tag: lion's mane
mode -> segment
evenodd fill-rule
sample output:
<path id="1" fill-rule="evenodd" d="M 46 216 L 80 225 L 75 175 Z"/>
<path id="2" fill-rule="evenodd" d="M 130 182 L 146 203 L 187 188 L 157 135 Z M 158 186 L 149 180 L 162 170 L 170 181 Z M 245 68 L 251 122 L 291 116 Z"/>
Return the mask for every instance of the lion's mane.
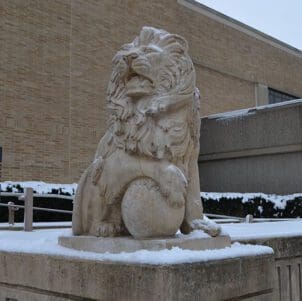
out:
<path id="1" fill-rule="evenodd" d="M 110 144 L 110 151 L 101 152 L 102 157 L 108 155 L 117 148 L 121 148 L 127 152 L 159 159 L 182 158 L 189 147 L 198 147 L 199 128 L 198 130 L 195 123 L 199 124 L 199 98 L 195 89 L 195 71 L 191 60 L 188 54 L 188 46 L 186 41 L 179 36 L 160 30 L 149 27 L 143 27 L 138 37 L 131 43 L 123 45 L 113 60 L 113 70 L 107 96 L 107 102 L 110 118 L 108 122 L 107 139 Z M 151 73 L 156 74 L 154 81 L 154 93 L 148 100 L 135 102 L 125 95 L 125 77 L 129 69 L 123 58 L 126 54 L 151 46 L 158 49 L 163 62 L 157 66 L 150 64 L 151 68 L 156 68 Z M 148 114 L 148 108 L 162 105 L 170 108 L 158 114 Z M 182 106 L 182 110 L 186 110 L 186 114 L 177 115 L 178 101 Z"/>

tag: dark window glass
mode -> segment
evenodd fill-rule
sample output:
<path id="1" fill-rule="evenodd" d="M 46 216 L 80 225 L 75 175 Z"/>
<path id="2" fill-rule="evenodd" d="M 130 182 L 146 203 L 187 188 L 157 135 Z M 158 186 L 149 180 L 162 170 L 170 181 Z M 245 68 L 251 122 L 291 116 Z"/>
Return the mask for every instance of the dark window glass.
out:
<path id="1" fill-rule="evenodd" d="M 274 89 L 268 88 L 269 96 L 269 103 L 272 104 L 276 103 L 283 102 L 295 99 L 298 99 L 298 97 L 282 92 Z"/>
<path id="2" fill-rule="evenodd" d="M 0 180 L 1 182 L 2 172 L 2 147 L 0 147 Z M 1 194 L 1 190 L 0 188 L 0 192 Z"/>

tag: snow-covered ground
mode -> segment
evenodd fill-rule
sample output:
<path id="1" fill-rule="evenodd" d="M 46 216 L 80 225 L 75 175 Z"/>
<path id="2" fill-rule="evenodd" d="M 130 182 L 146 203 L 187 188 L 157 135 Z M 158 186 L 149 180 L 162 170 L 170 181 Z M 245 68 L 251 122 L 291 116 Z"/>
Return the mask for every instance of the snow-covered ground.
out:
<path id="1" fill-rule="evenodd" d="M 234 242 L 231 247 L 218 250 L 209 250 L 199 251 L 185 250 L 178 248 L 174 248 L 170 250 L 152 251 L 142 250 L 130 253 L 111 254 L 109 253 L 101 254 L 74 250 L 62 247 L 57 244 L 57 240 L 59 236 L 67 236 L 71 235 L 71 229 L 50 229 L 46 230 L 36 230 L 32 232 L 14 231 L 0 231 L 0 251 L 13 252 L 21 252 L 39 254 L 47 254 L 57 256 L 63 256 L 104 261 L 112 261 L 136 263 L 149 264 L 174 264 L 194 262 L 200 262 L 230 258 L 234 258 L 240 256 L 250 256 L 264 254 L 270 254 L 274 251 L 269 247 L 263 246 L 247 245 Z M 233 241 L 245 239 L 258 238 L 278 237 L 302 235 L 302 221 L 299 220 L 291 222 L 276 222 L 264 223 L 246 224 L 242 223 L 238 224 L 228 224 L 222 225 L 223 232 L 229 233 Z M 194 236 L 203 235 L 195 231 Z"/>
<path id="2" fill-rule="evenodd" d="M 296 221 L 269 222 L 259 223 L 245 223 L 227 224 L 221 225 L 224 232 L 229 234 L 234 242 L 232 246 L 224 249 L 199 251 L 185 250 L 178 248 L 174 248 L 171 250 L 151 251 L 143 250 L 130 253 L 112 254 L 108 253 L 102 254 L 72 250 L 58 245 L 57 240 L 59 236 L 67 236 L 71 235 L 71 229 L 59 229 L 37 230 L 32 232 L 14 231 L 0 231 L 0 251 L 13 252 L 21 252 L 39 254 L 47 254 L 57 256 L 63 256 L 106 261 L 112 261 L 151 264 L 173 264 L 193 262 L 201 262 L 211 260 L 215 260 L 238 257 L 239 256 L 250 256 L 264 254 L 271 254 L 273 251 L 270 247 L 240 244 L 234 241 L 248 239 L 301 236 L 302 234 L 302 220 L 297 219 Z M 196 231 L 190 235 L 198 236 L 202 234 Z"/>
<path id="3" fill-rule="evenodd" d="M 75 257 L 83 259 L 91 259 L 105 261 L 113 261 L 137 263 L 150 264 L 175 264 L 189 262 L 198 262 L 238 257 L 239 256 L 250 256 L 264 254 L 269 254 L 273 252 L 271 248 L 264 246 L 246 245 L 235 242 L 239 240 L 283 237 L 302 236 L 302 219 L 291 221 L 254 223 L 247 224 L 245 223 L 227 224 L 221 225 L 224 232 L 228 233 L 234 242 L 230 247 L 224 249 L 199 251 L 183 250 L 179 248 L 174 248 L 170 250 L 152 251 L 143 250 L 131 253 L 112 254 L 108 253 L 102 254 L 74 250 L 62 247 L 57 244 L 58 237 L 71 235 L 71 229 L 60 229 L 34 230 L 33 232 L 13 231 L 0 231 L 0 251 L 13 252 L 21 252 L 39 254 L 48 254 L 56 256 L 60 256 Z M 22 188 L 31 186 L 38 194 L 49 194 L 54 189 L 69 193 L 73 195 L 77 186 L 76 184 L 55 184 L 40 182 L 1 182 L 1 190 L 6 191 L 8 187 L 14 188 L 18 183 Z M 244 202 L 259 196 L 273 201 L 277 207 L 282 208 L 285 206 L 287 200 L 302 196 L 302 194 L 298 194 L 287 196 L 281 196 L 260 194 L 210 193 L 202 193 L 201 196 L 205 198 L 218 199 L 222 197 L 233 198 L 242 197 Z M 196 232 L 191 235 L 200 235 Z"/>

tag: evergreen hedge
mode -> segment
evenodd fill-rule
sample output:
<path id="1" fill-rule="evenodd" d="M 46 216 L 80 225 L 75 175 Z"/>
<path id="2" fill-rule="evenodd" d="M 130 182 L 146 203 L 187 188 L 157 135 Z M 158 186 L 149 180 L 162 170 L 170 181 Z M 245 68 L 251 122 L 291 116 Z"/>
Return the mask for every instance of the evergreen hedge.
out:
<path id="1" fill-rule="evenodd" d="M 262 196 L 256 196 L 248 200 L 244 200 L 244 196 L 240 197 L 226 197 L 222 195 L 221 198 L 201 197 L 203 204 L 204 208 L 204 212 L 214 214 L 227 215 L 231 216 L 244 217 L 248 214 L 250 214 L 257 218 L 293 218 L 302 217 L 302 195 L 298 196 L 293 195 L 293 199 L 288 199 L 284 201 L 283 206 L 278 205 L 273 201 Z"/>

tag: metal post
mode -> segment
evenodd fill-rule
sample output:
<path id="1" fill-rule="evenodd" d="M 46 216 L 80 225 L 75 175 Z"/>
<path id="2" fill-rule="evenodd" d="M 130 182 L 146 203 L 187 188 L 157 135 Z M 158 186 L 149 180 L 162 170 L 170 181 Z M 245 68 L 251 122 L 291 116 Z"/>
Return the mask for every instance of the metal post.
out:
<path id="1" fill-rule="evenodd" d="M 33 189 L 31 188 L 25 188 L 25 192 L 24 199 L 25 203 L 24 204 L 25 208 L 24 209 L 24 231 L 32 231 L 33 227 Z"/>
<path id="2" fill-rule="evenodd" d="M 13 207 L 14 203 L 15 202 L 8 202 L 9 207 L 8 208 L 8 221 L 9 225 L 14 225 L 14 211 L 15 211 Z"/>
<path id="3" fill-rule="evenodd" d="M 246 223 L 253 223 L 253 215 L 249 214 L 247 215 L 246 216 Z"/>

